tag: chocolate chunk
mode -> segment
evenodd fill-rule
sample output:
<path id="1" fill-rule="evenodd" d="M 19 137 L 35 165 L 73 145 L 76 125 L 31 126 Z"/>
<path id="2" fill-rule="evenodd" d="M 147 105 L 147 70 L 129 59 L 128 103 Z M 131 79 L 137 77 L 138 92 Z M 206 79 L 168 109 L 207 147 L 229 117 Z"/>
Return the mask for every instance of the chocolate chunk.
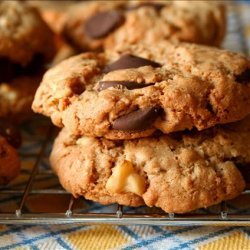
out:
<path id="1" fill-rule="evenodd" d="M 142 88 L 154 85 L 154 83 L 141 83 L 125 81 L 101 81 L 100 83 L 99 81 L 98 91 L 101 91 L 111 87 L 116 87 L 121 86 L 126 88 L 130 90 Z"/>
<path id="2" fill-rule="evenodd" d="M 106 66 L 103 70 L 104 73 L 107 73 L 113 71 L 122 69 L 137 68 L 144 66 L 160 67 L 161 66 L 159 63 L 143 58 L 128 54 L 121 56 L 118 60 L 111 64 Z"/>
<path id="3" fill-rule="evenodd" d="M 0 119 L 0 136 L 4 137 L 8 142 L 11 145 L 16 148 L 20 147 L 21 143 L 21 137 L 20 132 L 17 127 L 16 127 L 11 123 L 7 121 L 2 119 L 1 121 Z"/>
<path id="4" fill-rule="evenodd" d="M 93 39 L 97 39 L 105 37 L 107 35 L 122 24 L 125 20 L 123 15 L 119 11 L 113 10 L 112 11 L 100 12 L 93 16 L 88 19 L 85 25 L 85 31 L 86 35 Z"/>
<path id="5" fill-rule="evenodd" d="M 250 68 L 247 69 L 241 73 L 242 74 L 236 76 L 235 78 L 237 82 L 244 84 L 250 83 Z"/>
<path id="6" fill-rule="evenodd" d="M 128 131 L 140 131 L 145 130 L 151 127 L 154 122 L 159 115 L 161 110 L 161 108 L 157 107 L 147 107 L 149 108 L 145 108 L 134 111 L 119 118 L 114 121 L 112 125 L 112 128 L 117 130 Z"/>
<path id="7" fill-rule="evenodd" d="M 154 8 L 157 12 L 159 11 L 167 5 L 165 5 L 160 3 L 144 2 L 145 3 L 141 3 L 133 6 L 130 6 L 126 9 L 131 10 L 133 10 L 144 7 L 150 7 Z"/>

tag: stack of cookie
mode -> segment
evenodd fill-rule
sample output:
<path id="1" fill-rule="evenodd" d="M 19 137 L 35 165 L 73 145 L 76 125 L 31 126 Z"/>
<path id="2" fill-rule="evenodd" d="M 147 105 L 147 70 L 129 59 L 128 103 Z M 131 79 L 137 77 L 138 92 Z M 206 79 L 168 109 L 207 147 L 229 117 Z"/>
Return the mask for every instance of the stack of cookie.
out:
<path id="1" fill-rule="evenodd" d="M 49 116 L 55 125 L 63 128 L 56 140 L 51 155 L 51 164 L 59 178 L 62 185 L 76 197 L 83 196 L 88 199 L 105 204 L 116 203 L 128 206 L 138 206 L 143 205 L 160 207 L 167 212 L 184 213 L 198 208 L 210 206 L 237 196 L 245 189 L 244 173 L 248 169 L 250 162 L 250 116 L 250 61 L 240 54 L 200 45 L 175 42 L 176 38 L 182 40 L 188 33 L 195 41 L 196 26 L 188 29 L 185 25 L 187 20 L 192 20 L 191 9 L 173 1 L 156 8 L 153 4 L 130 8 L 126 4 L 120 5 L 115 3 L 102 5 L 95 3 L 81 5 L 94 15 L 80 22 L 82 34 L 78 25 L 70 25 L 72 18 L 65 26 L 67 31 L 71 27 L 71 39 L 79 45 L 83 45 L 82 49 L 104 49 L 104 52 L 89 52 L 78 55 L 66 60 L 49 70 L 45 75 L 35 97 L 33 104 L 33 111 Z M 213 13 L 217 20 L 221 20 L 223 15 L 219 5 L 197 3 L 200 9 L 194 11 L 196 18 L 201 11 L 205 23 L 204 13 Z M 164 26 L 169 32 L 170 41 L 156 36 L 158 30 L 162 32 L 161 19 L 171 17 L 170 13 L 179 13 L 175 24 L 172 19 L 164 20 Z M 209 29 L 213 35 L 210 41 L 207 35 L 199 42 L 212 44 L 223 31 L 219 28 L 212 32 L 214 25 L 210 24 Z M 144 38 L 134 32 L 143 24 L 137 20 L 156 22 L 152 28 L 147 27 Z M 131 38 L 127 34 L 132 34 L 133 42 L 121 44 L 119 38 Z M 107 10 L 115 20 L 121 20 L 115 26 L 110 17 L 106 19 Z M 209 27 L 200 22 L 200 31 Z M 114 49 L 107 48 L 105 44 L 113 44 Z M 99 32 L 99 23 L 102 35 L 95 35 Z M 118 9 L 123 18 L 116 14 Z M 73 19 L 80 16 L 75 14 Z"/>

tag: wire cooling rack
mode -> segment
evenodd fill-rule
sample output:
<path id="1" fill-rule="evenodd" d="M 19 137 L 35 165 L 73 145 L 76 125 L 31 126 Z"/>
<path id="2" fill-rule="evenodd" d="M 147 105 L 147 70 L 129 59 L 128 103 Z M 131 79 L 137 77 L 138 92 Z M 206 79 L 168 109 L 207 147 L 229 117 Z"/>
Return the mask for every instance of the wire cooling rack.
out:
<path id="1" fill-rule="evenodd" d="M 20 152 L 23 164 L 22 168 L 22 172 L 15 182 L 6 187 L 0 187 L 0 224 L 44 224 L 77 223 L 92 223 L 127 224 L 164 225 L 174 226 L 185 225 L 203 225 L 226 226 L 231 225 L 246 226 L 250 226 L 250 191 L 249 187 L 236 199 L 232 201 L 224 202 L 218 205 L 205 209 L 201 209 L 184 215 L 168 214 L 158 209 L 142 207 L 138 208 L 132 208 L 114 205 L 104 206 L 84 200 L 83 198 L 75 199 L 60 186 L 56 177 L 52 172 L 49 166 L 48 157 L 55 132 L 53 127 L 39 118 L 31 122 L 24 125 L 24 145 Z M 245 53 L 249 55 L 249 42 L 244 35 L 243 28 L 246 23 L 250 23 L 248 9 L 242 8 L 243 12 L 239 12 L 238 6 L 229 6 L 228 25 L 229 29 L 224 45 L 225 48 Z"/>
<path id="2" fill-rule="evenodd" d="M 250 205 L 247 207 L 239 207 L 240 201 L 249 199 L 250 204 L 250 189 L 245 190 L 240 197 L 233 201 L 227 202 L 223 202 L 216 206 L 206 209 L 201 209 L 189 214 L 179 215 L 170 213 L 168 214 L 159 209 L 142 207 L 138 208 L 131 208 L 118 205 L 104 206 L 84 200 L 83 198 L 75 199 L 59 185 L 56 177 L 50 169 L 48 162 L 48 156 L 51 149 L 51 143 L 55 135 L 55 128 L 46 121 L 36 120 L 35 125 L 29 125 L 25 129 L 29 131 L 29 135 L 24 135 L 26 143 L 20 153 L 23 160 L 23 167 L 21 176 L 29 177 L 20 180 L 15 183 L 0 189 L 0 223 L 5 224 L 49 224 L 72 223 L 85 223 L 89 224 L 98 223 L 123 224 L 168 225 L 176 226 L 181 225 L 239 225 L 250 226 Z M 31 127 L 36 127 L 35 131 L 32 131 Z"/>

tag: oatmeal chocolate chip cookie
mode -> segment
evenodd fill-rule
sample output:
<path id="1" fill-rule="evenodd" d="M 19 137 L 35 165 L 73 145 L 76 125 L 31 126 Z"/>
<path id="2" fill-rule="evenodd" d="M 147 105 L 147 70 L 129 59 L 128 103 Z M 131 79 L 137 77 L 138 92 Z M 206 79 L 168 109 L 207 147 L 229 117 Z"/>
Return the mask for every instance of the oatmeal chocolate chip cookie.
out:
<path id="1" fill-rule="evenodd" d="M 107 51 L 103 53 L 86 53 L 71 58 L 51 69 L 46 73 L 35 97 L 32 110 L 50 117 L 55 125 L 67 128 L 72 134 L 99 137 L 105 137 L 109 139 L 129 139 L 150 136 L 157 130 L 167 133 L 195 128 L 202 130 L 216 125 L 240 120 L 250 113 L 250 61 L 245 57 L 239 54 L 210 47 L 186 43 L 174 44 L 165 41 L 150 47 L 146 45 L 139 44 L 117 52 Z"/>
<path id="2" fill-rule="evenodd" d="M 184 213 L 198 208 L 211 206 L 225 200 L 234 198 L 244 190 L 245 182 L 238 168 L 242 170 L 241 166 L 250 167 L 250 117 L 238 123 L 215 127 L 199 132 L 195 131 L 184 133 L 174 133 L 170 135 L 161 135 L 157 137 L 120 141 L 112 141 L 104 139 L 73 135 L 64 128 L 57 138 L 54 145 L 50 159 L 52 166 L 64 188 L 72 193 L 76 197 L 83 196 L 88 199 L 105 204 L 114 203 L 131 206 L 138 206 L 144 203 L 149 206 L 157 206 L 167 212 Z"/>
<path id="3" fill-rule="evenodd" d="M 191 42 L 203 44 L 219 46 L 224 37 L 226 26 L 225 7 L 222 3 L 218 3 L 205 1 L 181 1 L 142 1 L 113 1 L 81 3 L 71 8 L 65 21 L 64 34 L 65 38 L 73 45 L 81 51 L 90 50 L 111 49 L 116 47 L 120 48 L 127 45 L 135 44 L 139 42 L 146 42 L 151 45 L 163 40 L 173 40 Z"/>
<path id="4" fill-rule="evenodd" d="M 20 170 L 20 161 L 17 153 L 15 148 L 8 143 L 6 139 L 2 137 L 1 124 L 0 125 L 0 185 L 4 185 L 6 184 L 18 175 Z"/>
<path id="5" fill-rule="evenodd" d="M 0 1 L 0 37 L 1 41 L 0 46 L 0 61 L 5 63 L 8 67 L 8 69 L 23 68 L 30 67 L 35 57 L 40 57 L 46 62 L 51 60 L 53 58 L 55 50 L 53 42 L 54 37 L 52 32 L 35 9 L 26 4 L 19 1 Z"/>

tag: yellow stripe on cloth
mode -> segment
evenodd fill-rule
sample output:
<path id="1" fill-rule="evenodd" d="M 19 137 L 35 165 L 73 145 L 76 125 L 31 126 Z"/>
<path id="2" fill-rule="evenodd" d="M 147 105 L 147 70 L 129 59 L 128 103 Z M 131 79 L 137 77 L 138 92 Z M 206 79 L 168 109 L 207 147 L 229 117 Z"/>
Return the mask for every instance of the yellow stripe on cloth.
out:
<path id="1" fill-rule="evenodd" d="M 125 244 L 129 243 L 129 240 L 127 236 L 126 236 L 115 227 L 113 226 L 100 225 L 102 226 L 96 226 L 87 230 L 72 233 L 63 237 L 63 238 L 66 242 L 70 243 L 74 250 L 75 249 L 96 249 L 100 250 L 111 249 L 124 246 Z"/>
<path id="2" fill-rule="evenodd" d="M 244 250 L 249 250 L 250 248 L 250 240 L 247 236 L 247 235 L 242 232 L 238 231 L 224 237 L 208 243 L 198 248 L 200 250 Z"/>

